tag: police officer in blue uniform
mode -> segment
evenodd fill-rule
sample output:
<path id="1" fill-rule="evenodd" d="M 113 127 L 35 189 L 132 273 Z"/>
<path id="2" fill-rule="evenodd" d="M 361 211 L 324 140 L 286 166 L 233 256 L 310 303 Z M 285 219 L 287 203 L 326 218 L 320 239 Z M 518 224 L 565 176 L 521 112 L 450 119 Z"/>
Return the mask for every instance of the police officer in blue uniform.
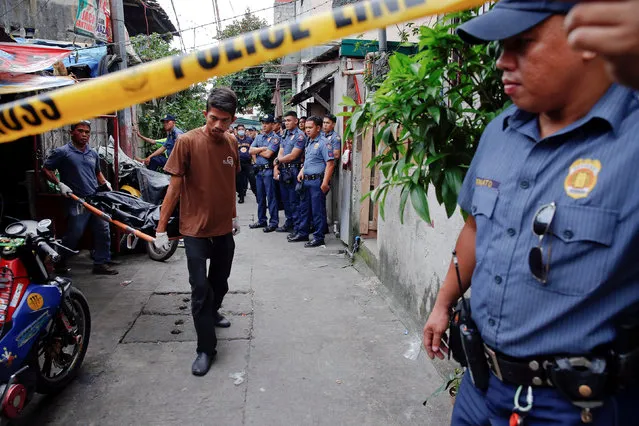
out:
<path id="1" fill-rule="evenodd" d="M 336 119 L 335 115 L 328 114 L 323 117 L 323 129 L 322 134 L 328 141 L 332 145 L 335 160 L 341 158 L 341 147 L 342 143 L 341 138 L 335 131 Z"/>
<path id="2" fill-rule="evenodd" d="M 299 196 L 295 190 L 298 175 L 300 170 L 306 143 L 306 136 L 298 127 L 298 121 L 296 112 L 290 111 L 284 115 L 285 132 L 276 161 L 274 177 L 280 184 L 280 188 L 286 217 L 286 221 L 284 225 L 276 230 L 276 232 L 290 232 L 289 237 L 293 237 L 299 230 L 300 223 L 299 210 Z"/>
<path id="3" fill-rule="evenodd" d="M 275 231 L 279 224 L 279 216 L 278 205 L 275 194 L 275 188 L 273 176 L 273 161 L 276 157 L 279 151 L 280 145 L 280 138 L 273 131 L 273 125 L 275 122 L 273 115 L 266 115 L 262 120 L 262 132 L 252 143 L 249 153 L 256 156 L 256 160 L 254 168 L 256 175 L 256 181 L 258 205 L 258 221 L 248 226 L 252 229 L 263 228 L 263 231 L 267 233 Z M 268 206 L 269 218 L 267 222 L 266 212 Z"/>
<path id="4" fill-rule="evenodd" d="M 178 137 L 184 133 L 184 132 L 175 125 L 176 119 L 174 115 L 168 114 L 160 120 L 163 124 L 163 127 L 167 135 L 166 140 L 163 145 L 143 160 L 148 169 L 155 171 L 161 171 L 166 163 L 174 147 Z"/>
<path id="5" fill-rule="evenodd" d="M 237 134 L 236 138 L 238 142 L 238 148 L 241 170 L 238 174 L 237 178 L 237 190 L 240 204 L 244 202 L 249 183 L 252 192 L 256 195 L 256 182 L 252 162 L 252 157 L 249 152 L 253 139 L 247 135 L 246 129 L 244 125 L 240 124 L 236 127 Z"/>
<path id="6" fill-rule="evenodd" d="M 330 189 L 330 181 L 335 165 L 332 146 L 326 139 L 321 136 L 322 119 L 316 116 L 308 118 L 305 125 L 308 141 L 305 151 L 304 165 L 298 175 L 298 182 L 303 182 L 304 193 L 301 199 L 300 208 L 301 222 L 299 232 L 290 238 L 290 242 L 308 241 L 304 247 L 317 247 L 325 244 L 324 240 L 326 219 L 326 195 Z M 313 239 L 309 242 L 311 219 L 314 227 Z"/>
<path id="7" fill-rule="evenodd" d="M 452 261 L 424 330 L 424 345 L 430 358 L 444 358 L 442 338 L 449 324 L 450 308 L 472 284 L 469 310 L 461 305 L 462 316 L 452 315 L 450 342 L 455 358 L 469 364 L 455 401 L 452 425 L 582 425 L 638 425 L 639 375 L 639 195 L 635 186 L 639 178 L 639 103 L 636 92 L 614 83 L 607 72 L 604 59 L 589 51 L 572 50 L 563 23 L 573 4 L 560 1 L 502 0 L 490 11 L 462 25 L 457 32 L 466 42 L 477 43 L 500 40 L 503 49 L 496 66 L 503 71 L 504 88 L 514 103 L 486 127 L 458 197 L 461 209 L 470 213 L 456 243 L 460 280 Z"/>

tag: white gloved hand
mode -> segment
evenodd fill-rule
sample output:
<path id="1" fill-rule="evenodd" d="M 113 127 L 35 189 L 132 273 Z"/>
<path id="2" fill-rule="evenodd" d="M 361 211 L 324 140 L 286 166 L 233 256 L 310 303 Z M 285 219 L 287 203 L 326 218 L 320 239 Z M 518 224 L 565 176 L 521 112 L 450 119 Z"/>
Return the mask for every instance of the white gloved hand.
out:
<path id="1" fill-rule="evenodd" d="M 60 192 L 63 196 L 67 197 L 71 196 L 69 195 L 74 193 L 73 192 L 70 187 L 65 184 L 61 182 L 59 182 L 58 185 Z"/>
<path id="2" fill-rule="evenodd" d="M 112 185 L 109 181 L 105 181 L 105 185 L 106 185 L 109 191 L 112 191 L 113 190 Z"/>
<path id="3" fill-rule="evenodd" d="M 159 250 L 168 251 L 170 248 L 170 243 L 167 232 L 156 232 L 156 236 L 153 243 L 154 247 Z"/>
<path id="4" fill-rule="evenodd" d="M 232 233 L 234 237 L 235 236 L 239 234 L 241 229 L 239 222 L 239 218 L 237 217 L 233 219 L 233 229 Z"/>

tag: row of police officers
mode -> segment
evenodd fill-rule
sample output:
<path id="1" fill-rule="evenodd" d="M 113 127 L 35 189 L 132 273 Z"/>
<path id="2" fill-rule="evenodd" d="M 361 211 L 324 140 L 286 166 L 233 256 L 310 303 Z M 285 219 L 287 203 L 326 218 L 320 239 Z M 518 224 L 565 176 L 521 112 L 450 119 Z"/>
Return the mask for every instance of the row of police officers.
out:
<path id="1" fill-rule="evenodd" d="M 261 118 L 262 131 L 251 144 L 247 154 L 254 157 L 255 186 L 258 205 L 258 221 L 248 226 L 253 229 L 262 228 L 265 233 L 276 232 L 288 233 L 288 242 L 306 242 L 305 247 L 316 247 L 324 245 L 324 236 L 327 230 L 326 195 L 330 189 L 330 183 L 335 167 L 334 159 L 339 157 L 341 150 L 341 138 L 334 132 L 336 118 L 330 114 L 323 118 L 313 116 L 306 119 L 303 131 L 299 126 L 299 122 L 296 112 L 290 111 L 284 115 L 283 123 L 286 129 L 278 134 L 274 128 L 276 123 L 272 114 Z M 279 208 L 276 193 L 276 180 L 278 184 L 286 218 L 284 225 L 279 227 Z M 240 156 L 246 147 L 240 143 Z"/>

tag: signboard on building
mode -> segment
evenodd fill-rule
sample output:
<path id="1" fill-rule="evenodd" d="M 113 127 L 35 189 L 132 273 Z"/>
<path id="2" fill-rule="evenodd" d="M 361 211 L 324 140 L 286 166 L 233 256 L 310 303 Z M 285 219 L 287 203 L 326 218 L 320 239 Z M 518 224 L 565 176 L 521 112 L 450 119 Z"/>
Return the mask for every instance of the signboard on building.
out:
<path id="1" fill-rule="evenodd" d="M 78 0 L 78 10 L 76 16 L 75 25 L 74 29 L 75 33 L 101 41 L 106 42 L 111 42 L 112 38 L 109 0 Z"/>
<path id="2" fill-rule="evenodd" d="M 18 43 L 0 43 L 0 72 L 13 73 L 32 73 L 44 70 L 50 67 L 56 62 L 62 60 L 70 55 L 73 52 L 70 50 L 46 46 L 20 44 Z"/>

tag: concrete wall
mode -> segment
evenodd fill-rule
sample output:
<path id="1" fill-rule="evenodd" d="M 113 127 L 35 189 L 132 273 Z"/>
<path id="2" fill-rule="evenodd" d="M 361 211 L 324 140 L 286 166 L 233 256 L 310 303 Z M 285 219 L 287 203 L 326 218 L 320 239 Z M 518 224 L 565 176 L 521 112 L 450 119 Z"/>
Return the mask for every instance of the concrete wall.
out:
<path id="1" fill-rule="evenodd" d="M 0 26 L 6 28 L 7 32 L 13 29 L 13 35 L 21 35 L 22 29 L 36 29 L 33 38 L 39 38 L 55 40 L 71 40 L 73 36 L 72 32 L 67 31 L 73 29 L 77 12 L 78 0 L 1 0 L 0 5 Z M 82 42 L 90 40 L 78 35 L 77 41 Z"/>
<path id="2" fill-rule="evenodd" d="M 378 273 L 381 281 L 392 293 L 396 300 L 423 324 L 431 310 L 450 261 L 457 237 L 463 225 L 463 220 L 460 213 L 456 212 L 451 219 L 447 218 L 444 208 L 438 205 L 433 192 L 429 196 L 429 203 L 432 221 L 432 226 L 422 221 L 412 208 L 409 201 L 406 206 L 404 224 L 401 224 L 399 214 L 399 199 L 400 189 L 391 191 L 386 199 L 385 210 L 386 216 L 384 220 L 379 219 L 377 244 L 379 253 L 378 264 Z"/>

